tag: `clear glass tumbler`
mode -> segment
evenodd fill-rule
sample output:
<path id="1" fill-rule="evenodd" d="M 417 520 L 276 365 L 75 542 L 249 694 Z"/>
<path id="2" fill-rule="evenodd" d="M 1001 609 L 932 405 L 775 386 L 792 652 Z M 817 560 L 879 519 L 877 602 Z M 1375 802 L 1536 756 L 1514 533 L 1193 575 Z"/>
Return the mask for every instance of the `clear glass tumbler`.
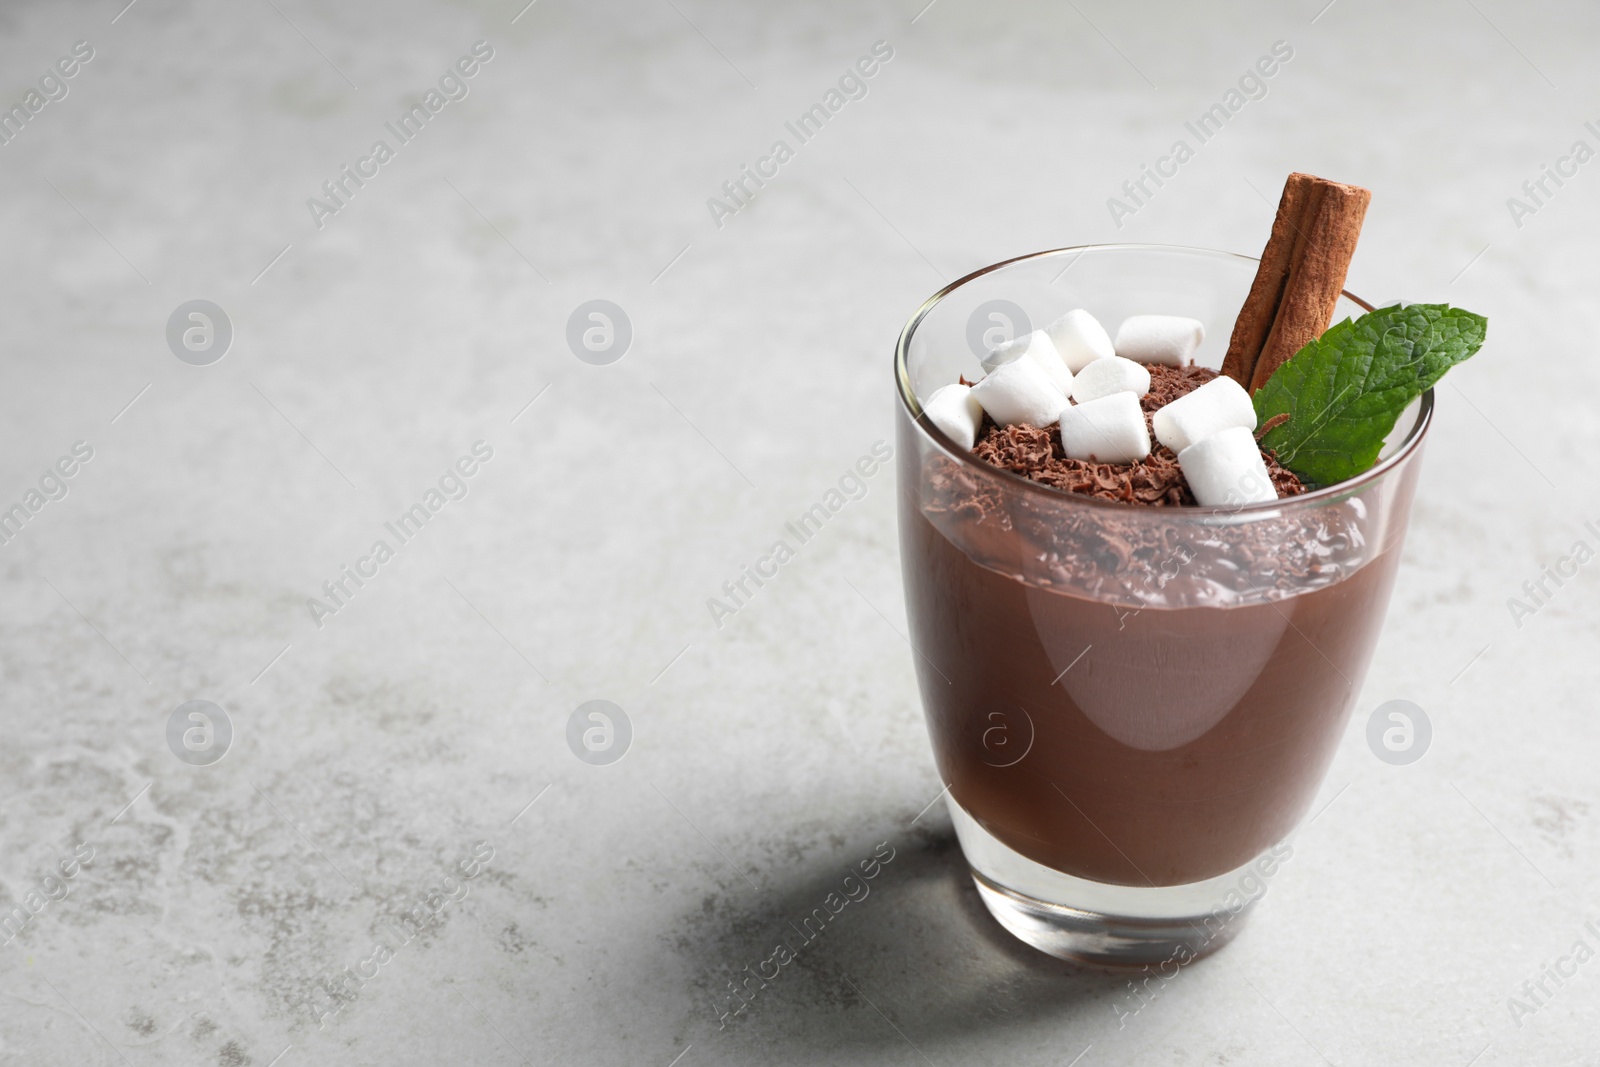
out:
<path id="1" fill-rule="evenodd" d="M 1356 479 L 1280 501 L 1232 508 L 1136 506 L 1061 492 L 978 461 L 924 418 L 920 401 L 961 375 L 981 377 L 979 354 L 999 341 L 1082 306 L 1112 330 L 1131 313 L 1161 313 L 1197 317 L 1207 331 L 1196 362 L 1217 369 L 1258 263 L 1251 257 L 1169 246 L 1109 245 L 1052 250 L 1000 263 L 955 282 L 930 298 L 903 329 L 896 352 L 899 522 L 909 624 L 928 727 L 956 830 L 982 898 L 997 920 L 1020 939 L 1055 956 L 1111 967 L 1189 962 L 1232 938 L 1293 849 L 1287 840 L 1319 789 L 1376 644 L 1395 575 L 1433 400 L 1431 390 L 1402 415 L 1377 465 Z M 1358 315 L 1370 307 L 1346 293 L 1336 316 Z"/>

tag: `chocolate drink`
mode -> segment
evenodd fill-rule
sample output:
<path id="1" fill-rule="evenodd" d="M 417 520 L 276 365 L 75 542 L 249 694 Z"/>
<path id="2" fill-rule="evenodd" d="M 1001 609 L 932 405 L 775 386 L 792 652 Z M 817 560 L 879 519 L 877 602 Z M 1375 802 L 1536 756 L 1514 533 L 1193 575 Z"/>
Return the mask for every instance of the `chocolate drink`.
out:
<path id="1" fill-rule="evenodd" d="M 935 456 L 922 477 L 901 485 L 901 547 L 909 616 L 923 700 L 940 773 L 956 801 L 998 840 L 1039 864 L 1085 879 L 1129 886 L 1169 886 L 1195 882 L 1233 871 L 1282 839 L 1306 812 L 1331 758 L 1379 634 L 1401 549 L 1403 523 L 1374 532 L 1359 501 L 1335 501 L 1315 511 L 1263 524 L 1260 551 L 1283 554 L 1277 598 L 1260 597 L 1261 558 L 1246 559 L 1258 576 L 1228 591 L 1220 585 L 1241 574 L 1237 530 L 1213 542 L 1189 532 L 1167 537 L 1148 567 L 1160 576 L 1144 596 L 1119 586 L 1088 595 L 1073 576 L 1139 562 L 1144 546 L 1104 530 L 1120 518 L 1117 507 L 1091 508 L 1097 534 L 1045 529 L 1016 507 L 984 507 L 984 486 L 948 460 Z M 1063 542 L 1120 554 L 1109 564 L 1058 553 Z M 914 448 L 915 425 L 902 418 L 901 449 Z M 1413 488 L 1415 467 L 1405 477 L 1401 514 Z M 1345 550 L 1347 565 L 1327 564 Z"/>

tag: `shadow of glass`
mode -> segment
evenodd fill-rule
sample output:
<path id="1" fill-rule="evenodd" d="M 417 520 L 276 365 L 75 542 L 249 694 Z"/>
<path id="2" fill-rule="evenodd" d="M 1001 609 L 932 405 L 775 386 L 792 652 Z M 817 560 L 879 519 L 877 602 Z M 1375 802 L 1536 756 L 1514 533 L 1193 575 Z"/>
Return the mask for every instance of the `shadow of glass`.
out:
<path id="1" fill-rule="evenodd" d="M 707 1051 L 721 1046 L 736 1061 L 781 1054 L 783 1061 L 825 1060 L 876 1052 L 963 1048 L 964 1055 L 982 1060 L 979 1045 L 996 1030 L 1040 1028 L 1040 1036 L 1067 1042 L 1065 1062 L 1118 1019 L 1109 1005 L 1129 992 L 1127 977 L 1076 966 L 1043 954 L 1015 939 L 990 916 L 977 893 L 948 821 L 877 839 L 856 838 L 825 862 L 807 863 L 759 897 L 707 898 L 700 910 L 684 918 L 667 945 L 689 969 L 691 1010 L 683 1032 Z M 862 860 L 876 876 L 864 877 Z M 871 860 L 890 855 L 874 869 Z"/>

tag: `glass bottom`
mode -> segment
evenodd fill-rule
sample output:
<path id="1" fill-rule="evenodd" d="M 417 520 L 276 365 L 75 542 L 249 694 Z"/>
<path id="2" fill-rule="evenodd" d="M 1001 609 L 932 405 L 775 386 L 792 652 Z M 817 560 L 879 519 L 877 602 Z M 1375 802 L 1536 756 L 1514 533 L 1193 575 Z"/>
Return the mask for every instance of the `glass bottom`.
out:
<path id="1" fill-rule="evenodd" d="M 1179 967 L 1218 950 L 1235 937 L 1267 888 L 1260 859 L 1203 882 L 1164 887 L 1119 886 L 1086 880 L 1046 867 L 1014 851 L 983 828 L 948 792 L 946 797 L 958 837 L 983 902 L 997 921 L 1018 939 L 1053 956 L 1086 965 L 1121 970 L 1168 964 Z"/>

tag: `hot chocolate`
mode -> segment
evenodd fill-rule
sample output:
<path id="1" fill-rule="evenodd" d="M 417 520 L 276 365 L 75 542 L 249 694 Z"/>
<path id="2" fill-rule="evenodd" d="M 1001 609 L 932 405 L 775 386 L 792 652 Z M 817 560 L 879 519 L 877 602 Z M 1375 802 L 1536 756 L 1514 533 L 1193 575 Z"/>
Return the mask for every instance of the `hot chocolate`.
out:
<path id="1" fill-rule="evenodd" d="M 913 641 L 931 668 L 922 670 L 923 698 L 938 765 L 955 801 L 996 839 L 1040 864 L 1075 876 L 1112 884 L 1166 886 L 1200 881 L 1243 865 L 1286 835 L 1304 813 L 1324 774 L 1378 636 L 1398 560 L 1403 528 L 1385 546 L 1368 545 L 1363 510 L 1347 501 L 1259 523 L 1254 537 L 1208 537 L 1206 527 L 1174 528 L 1103 508 L 1077 523 L 1041 522 L 991 484 L 933 459 L 923 480 L 902 497 L 902 555 Z M 1170 450 L 1160 447 L 1134 467 L 1069 461 L 1051 432 L 984 421 L 974 456 L 1053 489 L 1171 508 L 1192 503 Z M 1206 368 L 1155 368 L 1145 416 L 1216 377 Z M 1269 462 L 1280 497 L 1303 494 L 1298 478 Z"/>
<path id="2" fill-rule="evenodd" d="M 901 498 L 901 547 L 912 639 L 919 652 L 921 690 L 938 768 L 954 799 L 996 839 L 1040 864 L 1082 878 L 1121 885 L 1166 886 L 1195 882 L 1233 870 L 1283 838 L 1301 818 L 1320 784 L 1377 641 L 1400 553 L 1403 526 L 1359 568 L 1303 592 L 1231 606 L 1164 607 L 1109 586 L 1100 600 L 1026 574 L 1039 546 L 1005 514 L 943 513 L 937 527 L 911 488 Z M 1172 582 L 1198 588 L 1224 562 L 1205 544 L 1175 545 L 1155 570 L 1173 573 Z M 983 546 L 978 559 L 941 528 L 955 525 L 962 544 Z M 1410 500 L 1413 467 L 1408 471 L 1402 507 Z"/>

